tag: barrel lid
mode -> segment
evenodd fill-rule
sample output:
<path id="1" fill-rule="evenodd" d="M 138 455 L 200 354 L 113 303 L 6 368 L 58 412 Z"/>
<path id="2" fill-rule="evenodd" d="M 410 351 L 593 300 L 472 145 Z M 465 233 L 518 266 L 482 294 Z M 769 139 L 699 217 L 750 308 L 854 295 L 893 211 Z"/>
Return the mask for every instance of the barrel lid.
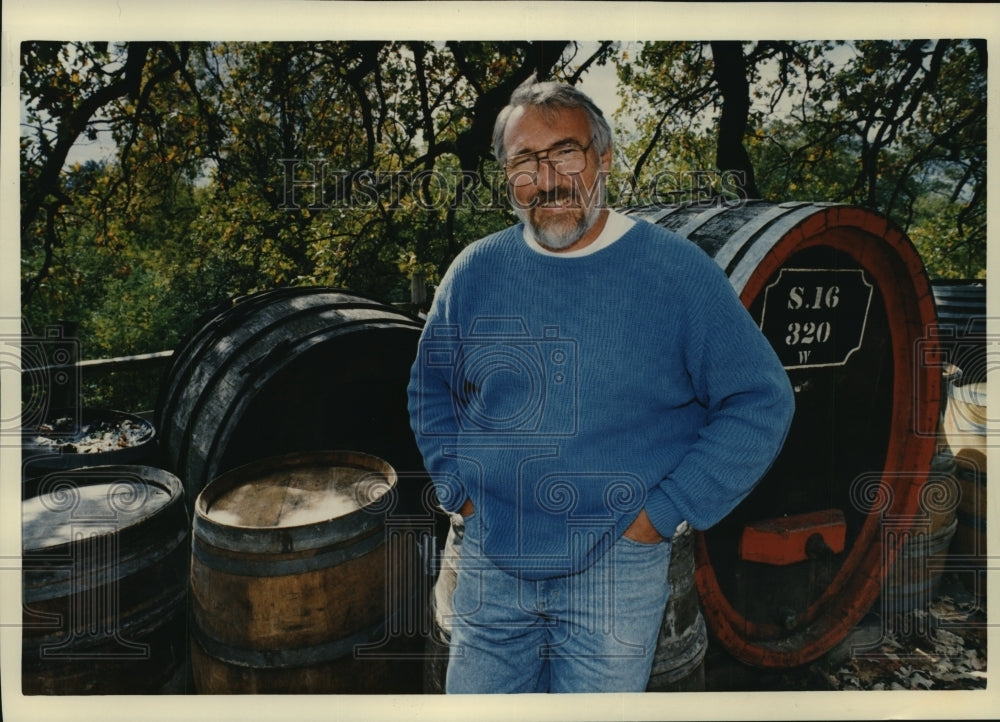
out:
<path id="1" fill-rule="evenodd" d="M 271 469 L 231 487 L 209 501 L 204 508 L 205 517 L 221 525 L 263 528 L 281 528 L 301 526 L 343 517 L 362 508 L 373 500 L 359 498 L 359 485 L 375 474 L 379 480 L 385 481 L 384 475 L 367 468 L 352 466 L 312 463 Z M 388 489 L 387 483 L 375 492 L 378 497 Z"/>
<path id="2" fill-rule="evenodd" d="M 136 527 L 159 514 L 183 494 L 179 480 L 163 470 L 140 466 L 95 466 L 50 473 L 38 482 L 36 494 L 22 500 L 22 544 L 25 554 L 74 543 L 82 530 L 89 536 L 95 533 L 119 534 L 128 529 Z"/>
<path id="3" fill-rule="evenodd" d="M 387 462 L 371 455 L 348 451 L 321 451 L 281 455 L 244 465 L 217 477 L 202 490 L 195 503 L 194 532 L 196 539 L 224 549 L 253 552 L 286 552 L 320 548 L 346 540 L 369 531 L 382 523 L 396 480 L 396 473 Z"/>

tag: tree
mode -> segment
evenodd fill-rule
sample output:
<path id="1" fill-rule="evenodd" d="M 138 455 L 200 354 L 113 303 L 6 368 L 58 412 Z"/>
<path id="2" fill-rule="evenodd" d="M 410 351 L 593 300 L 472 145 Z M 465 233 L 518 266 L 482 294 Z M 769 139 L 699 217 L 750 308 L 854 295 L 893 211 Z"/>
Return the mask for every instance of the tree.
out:
<path id="1" fill-rule="evenodd" d="M 490 145 L 493 120 L 513 89 L 531 75 L 577 82 L 596 65 L 615 62 L 626 102 L 620 112 L 618 152 L 628 169 L 609 184 L 613 204 L 690 200 L 716 194 L 777 200 L 818 199 L 859 203 L 887 213 L 915 238 L 933 275 L 983 275 L 985 264 L 985 47 L 974 41 L 641 43 L 636 54 L 608 41 L 589 50 L 564 42 L 25 43 L 22 48 L 22 298 L 25 315 L 36 326 L 67 316 L 80 321 L 88 355 L 132 353 L 171 345 L 200 312 L 224 298 L 285 284 L 338 285 L 400 303 L 408 300 L 409 275 L 420 272 L 432 285 L 466 243 L 513 221 Z M 118 150 L 105 162 L 66 166 L 69 149 L 77 139 L 108 137 Z M 740 182 L 721 183 L 725 171 Z"/>
<path id="2" fill-rule="evenodd" d="M 26 116 L 22 138 L 22 299 L 26 317 L 39 326 L 64 316 L 80 320 L 85 355 L 135 353 L 155 344 L 172 344 L 199 312 L 225 298 L 279 285 L 320 284 L 344 286 L 390 300 L 406 300 L 410 272 L 420 270 L 433 281 L 467 240 L 509 223 L 489 145 L 493 119 L 513 87 L 533 73 L 541 77 L 572 74 L 577 47 L 565 41 L 532 43 L 220 43 L 24 44 L 22 85 Z M 109 137 L 119 149 L 110 161 L 74 168 L 64 165 L 73 138 Z M 610 53 L 608 43 L 582 67 Z"/>
<path id="3" fill-rule="evenodd" d="M 809 199 L 856 203 L 883 212 L 918 239 L 930 236 L 923 228 L 938 228 L 942 206 L 926 202 L 928 193 L 945 198 L 955 237 L 964 241 L 948 248 L 961 249 L 961 261 L 949 262 L 941 245 L 925 255 L 932 275 L 951 275 L 959 267 L 976 277 L 985 274 L 986 57 L 984 44 L 976 41 L 863 41 L 859 42 L 644 43 L 637 58 L 619 60 L 620 81 L 636 93 L 627 111 L 636 115 L 641 134 L 633 143 L 632 188 L 647 189 L 656 186 L 656 174 L 692 172 L 694 163 L 720 174 L 730 170 L 748 179 L 742 193 L 774 200 Z M 718 127 L 714 143 L 707 129 Z"/>

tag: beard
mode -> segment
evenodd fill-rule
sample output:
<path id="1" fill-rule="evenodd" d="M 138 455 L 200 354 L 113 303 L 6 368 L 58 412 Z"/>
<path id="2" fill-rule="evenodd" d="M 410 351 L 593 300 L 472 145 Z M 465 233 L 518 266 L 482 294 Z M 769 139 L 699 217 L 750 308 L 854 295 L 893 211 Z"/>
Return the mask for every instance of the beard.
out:
<path id="1" fill-rule="evenodd" d="M 575 188 L 568 189 L 555 189 L 550 192 L 539 192 L 526 208 L 514 203 L 515 214 L 532 232 L 539 244 L 551 250 L 562 250 L 576 243 L 594 224 L 598 219 L 603 203 L 597 202 L 587 205 L 583 203 Z M 568 200 L 571 211 L 555 217 L 547 217 L 545 213 L 539 211 L 540 207 L 548 203 L 557 203 Z M 603 179 L 601 179 L 594 195 L 597 199 L 603 199 Z"/>

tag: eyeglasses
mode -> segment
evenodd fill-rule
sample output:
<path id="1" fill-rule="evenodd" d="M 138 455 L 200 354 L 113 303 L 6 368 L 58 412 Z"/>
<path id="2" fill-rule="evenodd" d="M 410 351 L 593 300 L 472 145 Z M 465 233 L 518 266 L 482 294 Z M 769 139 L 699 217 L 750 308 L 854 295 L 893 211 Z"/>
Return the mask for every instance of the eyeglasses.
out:
<path id="1" fill-rule="evenodd" d="M 586 152 L 593 145 L 592 141 L 582 148 L 577 142 L 565 142 L 540 151 L 523 153 L 510 157 L 503 166 L 510 184 L 518 187 L 536 182 L 541 162 L 546 161 L 556 173 L 566 176 L 579 174 L 587 168 L 587 159 Z"/>

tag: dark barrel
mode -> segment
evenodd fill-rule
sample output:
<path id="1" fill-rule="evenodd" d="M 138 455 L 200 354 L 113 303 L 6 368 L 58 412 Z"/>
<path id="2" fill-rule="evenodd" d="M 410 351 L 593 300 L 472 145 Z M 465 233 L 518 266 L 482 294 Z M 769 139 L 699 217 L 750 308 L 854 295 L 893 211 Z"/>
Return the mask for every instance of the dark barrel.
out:
<path id="1" fill-rule="evenodd" d="M 32 421 L 22 427 L 22 477 L 27 481 L 49 472 L 91 466 L 138 465 L 153 465 L 157 459 L 156 433 L 153 424 L 142 417 L 115 410 L 83 407 L 47 411 L 44 419 Z"/>
<path id="2" fill-rule="evenodd" d="M 936 279 L 930 282 L 937 309 L 940 342 L 944 359 L 961 370 L 960 383 L 985 383 L 987 374 L 986 343 L 986 296 L 987 288 L 985 280 L 962 280 Z"/>
<path id="3" fill-rule="evenodd" d="M 375 454 L 403 472 L 422 470 L 407 414 L 406 386 L 422 324 L 418 319 L 383 303 L 335 289 L 311 287 L 278 289 L 236 299 L 203 315 L 193 333 L 179 346 L 161 387 L 156 418 L 165 465 L 185 481 L 191 503 L 210 480 L 230 469 L 271 456 L 314 449 L 345 448 Z"/>
<path id="4" fill-rule="evenodd" d="M 341 451 L 281 455 L 248 464 L 221 475 L 205 487 L 195 503 L 191 565 L 192 671 L 196 692 L 210 694 L 255 693 L 405 693 L 419 690 L 419 663 L 411 659 L 405 624 L 418 614 L 414 610 L 418 564 L 416 544 L 405 528 L 391 529 L 386 520 L 395 502 L 396 473 L 388 463 L 371 455 Z"/>
<path id="5" fill-rule="evenodd" d="M 670 592 L 660 629 L 647 689 L 651 692 L 692 692 L 705 690 L 705 658 L 708 642 L 705 620 L 702 615 L 695 580 L 694 535 L 687 523 L 682 523 L 675 532 L 668 574 Z"/>
<path id="6" fill-rule="evenodd" d="M 885 577 L 881 596 L 880 613 L 883 619 L 893 620 L 914 611 L 927 611 L 940 586 L 948 559 L 948 552 L 957 528 L 956 514 L 960 501 L 960 488 L 956 473 L 956 459 L 948 449 L 940 449 L 932 461 L 931 473 L 923 489 L 918 517 L 910 527 L 902 532 L 902 545 L 890 572 Z M 911 620 L 903 620 L 905 625 L 914 626 Z"/>
<path id="7" fill-rule="evenodd" d="M 813 661 L 838 643 L 873 604 L 900 545 L 899 534 L 887 534 L 884 522 L 892 521 L 894 532 L 916 515 L 934 453 L 941 392 L 942 365 L 938 347 L 934 301 L 922 262 L 907 237 L 882 215 L 849 205 L 801 202 L 776 204 L 751 200 L 739 205 L 652 206 L 625 211 L 683 234 L 706 251 L 726 273 L 735 290 L 782 360 L 795 391 L 796 411 L 787 441 L 778 459 L 756 489 L 716 527 L 696 535 L 696 577 L 703 611 L 713 636 L 738 660 L 761 667 L 793 667 Z"/>
<path id="8" fill-rule="evenodd" d="M 92 467 L 52 472 L 37 480 L 32 495 L 22 501 L 23 592 L 22 687 L 24 694 L 142 694 L 179 692 L 186 655 L 186 596 L 189 555 L 189 524 L 180 481 L 167 471 L 138 465 Z"/>

